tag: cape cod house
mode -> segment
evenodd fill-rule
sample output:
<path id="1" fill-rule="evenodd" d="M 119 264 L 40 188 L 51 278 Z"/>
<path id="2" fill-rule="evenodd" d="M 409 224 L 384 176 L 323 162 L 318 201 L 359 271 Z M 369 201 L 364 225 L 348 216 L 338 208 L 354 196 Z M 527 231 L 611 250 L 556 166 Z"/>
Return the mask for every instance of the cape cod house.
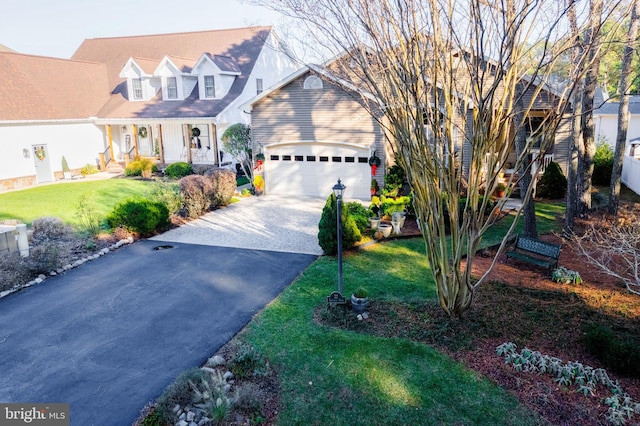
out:
<path id="1" fill-rule="evenodd" d="M 86 39 L 69 61 L 0 51 L 0 73 L 4 82 L 0 90 L 3 101 L 0 106 L 0 188 L 11 189 L 53 180 L 62 175 L 61 162 L 63 155 L 72 170 L 100 162 L 107 168 L 109 163 L 137 155 L 153 157 L 162 163 L 181 161 L 217 165 L 225 161 L 220 138 L 226 128 L 236 122 L 249 123 L 250 117 L 238 106 L 298 68 L 270 26 L 129 37 Z"/>

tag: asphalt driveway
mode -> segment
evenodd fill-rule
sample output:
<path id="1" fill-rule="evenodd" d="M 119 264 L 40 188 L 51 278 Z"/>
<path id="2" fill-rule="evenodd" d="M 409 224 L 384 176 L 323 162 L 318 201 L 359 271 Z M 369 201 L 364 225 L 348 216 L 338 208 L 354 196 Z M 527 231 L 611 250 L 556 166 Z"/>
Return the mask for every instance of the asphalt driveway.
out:
<path id="1" fill-rule="evenodd" d="M 313 207 L 306 213 L 291 211 L 283 232 L 273 230 L 280 226 L 267 223 L 244 226 L 246 215 L 262 216 L 258 207 L 241 208 L 242 203 L 209 214 L 201 219 L 201 227 L 190 225 L 150 240 L 141 241 L 30 288 L 0 300 L 0 402 L 29 402 L 70 403 L 72 425 L 130 425 L 146 403 L 157 398 L 181 371 L 203 364 L 209 356 L 236 334 L 250 319 L 297 277 L 316 257 L 317 253 L 297 252 L 290 247 L 314 246 L 315 232 L 299 236 L 291 226 L 293 217 L 313 216 L 316 224 L 321 212 Z M 206 238 L 199 242 L 203 235 L 213 235 L 220 222 L 215 215 L 223 211 L 238 230 L 254 229 L 256 237 L 248 236 L 247 240 L 262 241 L 259 249 L 222 246 Z M 229 245 L 238 232 L 233 232 L 222 241 Z M 300 203 L 292 203 L 291 207 L 300 208 Z"/>

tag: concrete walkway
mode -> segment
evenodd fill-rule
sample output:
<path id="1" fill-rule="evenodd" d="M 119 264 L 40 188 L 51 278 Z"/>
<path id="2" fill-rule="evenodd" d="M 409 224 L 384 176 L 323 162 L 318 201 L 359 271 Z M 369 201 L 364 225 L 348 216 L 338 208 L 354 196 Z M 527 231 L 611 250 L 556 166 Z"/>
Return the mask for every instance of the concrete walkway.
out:
<path id="1" fill-rule="evenodd" d="M 325 200 L 301 197 L 286 197 L 269 195 L 265 196 L 243 198 L 238 202 L 209 213 L 198 219 L 153 238 L 151 240 L 190 243 L 226 247 L 319 255 L 323 253 L 317 238 L 318 226 Z"/>

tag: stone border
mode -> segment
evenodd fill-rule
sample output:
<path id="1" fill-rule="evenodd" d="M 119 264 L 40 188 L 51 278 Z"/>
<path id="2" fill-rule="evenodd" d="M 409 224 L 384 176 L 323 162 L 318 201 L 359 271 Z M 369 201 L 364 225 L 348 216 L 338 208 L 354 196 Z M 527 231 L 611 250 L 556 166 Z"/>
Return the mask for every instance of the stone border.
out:
<path id="1" fill-rule="evenodd" d="M 85 263 L 96 259 L 122 247 L 122 246 L 131 244 L 135 241 L 132 236 L 121 240 L 108 247 L 102 249 L 95 254 L 86 257 L 75 261 L 57 269 L 49 273 L 49 276 L 56 276 L 74 268 L 78 267 Z M 25 284 L 19 285 L 12 289 L 0 292 L 0 299 L 21 290 L 43 282 L 48 277 L 44 274 L 40 274 L 39 276 Z"/>

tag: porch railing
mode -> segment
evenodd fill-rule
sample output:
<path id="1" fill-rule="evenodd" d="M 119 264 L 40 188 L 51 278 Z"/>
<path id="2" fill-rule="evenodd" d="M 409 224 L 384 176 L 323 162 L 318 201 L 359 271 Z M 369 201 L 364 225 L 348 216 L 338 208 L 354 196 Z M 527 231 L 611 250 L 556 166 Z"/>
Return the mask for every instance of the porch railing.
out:
<path id="1" fill-rule="evenodd" d="M 130 164 L 129 163 L 135 158 L 135 146 L 133 146 L 129 151 L 125 153 L 124 157 L 125 161 L 125 166 Z"/>
<path id="2" fill-rule="evenodd" d="M 112 161 L 110 148 L 107 148 L 105 151 L 99 154 L 99 160 L 100 170 L 102 171 L 106 171 L 107 165 Z"/>

